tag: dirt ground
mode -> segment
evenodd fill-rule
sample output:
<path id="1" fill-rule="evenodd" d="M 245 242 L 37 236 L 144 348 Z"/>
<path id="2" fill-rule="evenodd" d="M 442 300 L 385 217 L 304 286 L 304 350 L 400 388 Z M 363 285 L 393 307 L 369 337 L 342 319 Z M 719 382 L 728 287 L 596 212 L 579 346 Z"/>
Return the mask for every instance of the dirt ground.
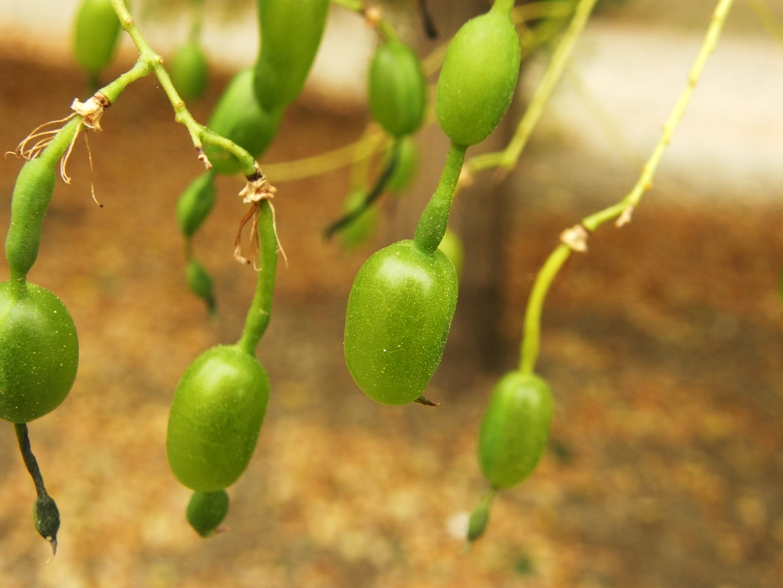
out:
<path id="1" fill-rule="evenodd" d="M 0 427 L 0 587 L 5 588 L 406 587 L 755 588 L 780 586 L 783 565 L 783 324 L 775 283 L 783 260 L 783 204 L 679 204 L 651 193 L 628 229 L 605 229 L 591 238 L 589 254 L 575 257 L 554 285 L 545 310 L 540 373 L 551 382 L 557 405 L 549 451 L 531 480 L 498 496 L 487 535 L 465 556 L 456 532 L 485 489 L 474 455 L 478 422 L 497 373 L 482 373 L 472 359 L 449 349 L 427 396 L 444 402 L 440 409 L 380 406 L 365 398 L 353 383 L 342 359 L 343 312 L 353 276 L 372 248 L 351 256 L 321 239 L 321 230 L 338 212 L 348 183 L 343 173 L 282 185 L 276 202 L 280 234 L 291 264 L 280 269 L 271 325 L 258 351 L 272 381 L 272 396 L 256 454 L 244 476 L 230 491 L 229 531 L 205 541 L 193 534 L 183 516 L 189 493 L 169 473 L 164 448 L 168 409 L 178 377 L 194 357 L 213 344 L 237 339 L 255 276 L 230 258 L 241 207 L 236 179 L 221 180 L 218 206 L 196 241 L 196 254 L 215 276 L 220 317 L 213 322 L 183 284 L 181 241 L 173 218 L 177 196 L 199 169 L 186 136 L 152 79 L 133 85 L 103 119 L 104 133 L 91 136 L 95 187 L 103 210 L 90 200 L 88 161 L 82 145 L 70 159 L 71 186 L 58 184 L 46 222 L 39 259 L 29 278 L 59 294 L 72 313 L 80 335 L 81 361 L 77 383 L 60 409 L 30 425 L 33 446 L 63 519 L 58 557 L 47 565 L 48 547 L 32 527 L 33 486 L 22 465 L 11 425 Z M 548 148 L 535 145 L 519 171 L 532 177 L 517 193 L 505 258 L 503 331 L 511 370 L 523 309 L 534 274 L 562 231 L 595 207 L 594 184 L 547 170 Z M 0 144 L 8 151 L 37 124 L 66 115 L 72 98 L 86 96 L 81 73 L 4 58 L 0 63 Z M 363 117 L 335 116 L 305 102 L 291 108 L 267 161 L 285 161 L 344 144 L 362 133 Z M 7 226 L 10 195 L 20 161 L 0 158 L 0 226 Z M 217 87 L 193 113 L 203 121 L 218 92 Z M 527 196 L 539 189 L 550 196 L 537 202 Z"/>

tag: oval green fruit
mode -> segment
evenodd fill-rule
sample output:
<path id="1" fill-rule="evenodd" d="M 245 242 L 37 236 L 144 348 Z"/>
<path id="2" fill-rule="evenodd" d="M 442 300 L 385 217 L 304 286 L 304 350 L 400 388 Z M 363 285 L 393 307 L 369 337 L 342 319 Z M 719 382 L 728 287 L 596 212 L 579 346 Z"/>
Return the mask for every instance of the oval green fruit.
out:
<path id="1" fill-rule="evenodd" d="M 187 368 L 176 389 L 169 417 L 166 447 L 170 468 L 179 481 L 187 487 L 200 492 L 213 492 L 226 488 L 235 482 L 245 469 L 254 451 L 265 413 L 269 394 L 269 381 L 264 369 L 255 357 L 236 346 L 215 346 L 202 354 Z"/>
<path id="2" fill-rule="evenodd" d="M 251 69 L 244 69 L 236 74 L 222 95 L 209 121 L 208 127 L 212 130 L 247 150 L 256 159 L 260 157 L 274 138 L 282 117 L 282 110 L 270 112 L 260 107 L 255 99 L 253 91 L 253 73 Z M 206 144 L 203 149 L 217 173 L 228 175 L 238 173 L 241 169 L 240 163 L 234 156 L 219 147 Z"/>
<path id="3" fill-rule="evenodd" d="M 119 20 L 111 4 L 111 0 L 83 0 L 76 15 L 73 42 L 74 55 L 78 63 L 90 76 L 95 77 L 104 69 L 109 66 L 114 56 L 121 27 Z"/>
<path id="4" fill-rule="evenodd" d="M 443 130 L 456 145 L 469 146 L 483 141 L 495 128 L 505 113 L 512 99 L 518 79 L 520 60 L 520 42 L 515 28 L 508 14 L 494 10 L 470 20 L 461 27 L 451 43 L 445 58 L 437 85 L 436 110 L 438 121 Z"/>
<path id="5" fill-rule="evenodd" d="M 365 394 L 382 404 L 399 405 L 416 400 L 426 388 L 440 361 L 456 305 L 458 285 L 454 267 L 442 252 L 426 253 L 417 248 L 412 241 L 401 241 L 378 251 L 365 262 L 356 277 L 348 301 L 344 341 L 345 358 L 353 378 Z"/>
<path id="6" fill-rule="evenodd" d="M 422 125 L 426 106 L 426 80 L 417 54 L 408 46 L 396 40 L 392 40 L 377 49 L 370 65 L 369 76 L 368 101 L 372 118 L 382 126 L 387 133 L 398 138 L 412 133 Z"/>
<path id="7" fill-rule="evenodd" d="M 553 410 L 553 401 L 551 391 L 546 381 L 536 375 L 515 371 L 507 374 L 499 381 L 493 392 L 481 424 L 478 449 L 480 465 L 485 477 L 495 488 L 509 488 L 521 482 L 533 472 L 546 447 Z"/>
<path id="8" fill-rule="evenodd" d="M 270 111 L 282 108 L 292 102 L 301 92 L 319 47 L 326 24 L 330 0 L 258 0 L 258 9 L 260 36 L 260 52 L 255 66 L 254 85 L 256 96 L 261 106 Z"/>
<path id="9" fill-rule="evenodd" d="M 185 101 L 196 100 L 202 96 L 206 88 L 208 80 L 208 64 L 203 50 L 197 41 L 190 39 L 177 50 L 172 59 L 169 71 L 172 83 L 179 94 Z"/>
<path id="10" fill-rule="evenodd" d="M 216 188 L 214 182 L 214 174 L 209 170 L 191 182 L 181 196 L 177 204 L 177 219 L 180 231 L 186 237 L 190 237 L 198 230 L 213 208 L 216 197 Z"/>
<path id="11" fill-rule="evenodd" d="M 192 528 L 202 537 L 208 537 L 214 534 L 217 528 L 224 519 L 228 511 L 229 505 L 229 497 L 225 490 L 220 490 L 215 492 L 194 492 L 189 502 L 186 512 L 187 519 Z"/>
<path id="12" fill-rule="evenodd" d="M 49 413 L 62 403 L 67 396 L 74 382 L 78 365 L 79 349 L 75 326 L 69 312 L 60 300 L 48 290 L 30 283 L 12 283 L 7 281 L 0 284 L 0 418 L 15 423 L 26 423 Z"/>

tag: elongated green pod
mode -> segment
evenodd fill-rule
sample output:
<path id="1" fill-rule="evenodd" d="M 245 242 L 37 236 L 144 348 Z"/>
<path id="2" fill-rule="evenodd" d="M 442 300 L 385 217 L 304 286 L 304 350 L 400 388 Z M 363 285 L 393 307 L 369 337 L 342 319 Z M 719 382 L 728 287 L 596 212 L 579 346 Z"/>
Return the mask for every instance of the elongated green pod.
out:
<path id="1" fill-rule="evenodd" d="M 255 66 L 254 85 L 256 97 L 263 108 L 270 111 L 279 109 L 291 103 L 301 92 L 318 50 L 325 27 L 329 6 L 329 0 L 258 0 L 258 12 L 260 35 L 260 52 Z"/>
<path id="2" fill-rule="evenodd" d="M 55 167 L 48 161 L 38 157 L 25 163 L 17 178 L 12 199 L 12 217 L 5 245 L 6 255 L 12 275 L 23 276 L 29 272 L 37 258 L 41 237 L 43 221 L 53 193 L 56 177 Z"/>
<path id="3" fill-rule="evenodd" d="M 37 158 L 27 161 L 17 177 L 12 197 L 11 210 L 11 221 L 6 239 L 5 248 L 12 278 L 16 279 L 23 278 L 29 271 L 37 258 L 40 243 L 43 221 L 53 193 L 56 176 L 55 169 L 58 161 L 70 144 L 81 123 L 81 119 L 74 118 L 65 125 L 46 148 Z"/>
<path id="4" fill-rule="evenodd" d="M 349 298 L 346 316 L 344 346 L 346 362 L 355 381 L 366 395 L 382 404 L 399 405 L 416 400 L 425 390 L 441 359 L 456 305 L 457 293 L 457 280 L 454 267 L 442 252 L 427 253 L 418 248 L 413 241 L 401 241 L 378 251 L 365 262 L 356 277 Z"/>
<path id="5" fill-rule="evenodd" d="M 214 182 L 214 174 L 209 170 L 191 182 L 181 196 L 177 204 L 177 219 L 180 231 L 186 237 L 190 237 L 198 230 L 213 208 L 216 197 L 216 188 Z"/>
<path id="6" fill-rule="evenodd" d="M 235 345 L 214 347 L 201 354 L 185 371 L 176 389 L 169 417 L 166 443 L 167 455 L 171 470 L 180 482 L 187 487 L 200 492 L 213 492 L 226 488 L 235 482 L 246 468 L 254 451 L 265 413 L 269 394 L 269 382 L 265 370 L 254 356 Z"/>
<path id="7" fill-rule="evenodd" d="M 202 537 L 208 537 L 213 535 L 226 516 L 229 506 L 229 497 L 225 490 L 219 490 L 215 492 L 194 492 L 189 502 L 186 512 L 187 519 L 192 528 Z"/>
<path id="8" fill-rule="evenodd" d="M 76 16 L 74 29 L 73 44 L 74 55 L 78 63 L 91 77 L 95 77 L 110 64 L 114 56 L 121 27 L 119 20 L 111 4 L 111 0 L 84 0 L 81 4 Z"/>
<path id="9" fill-rule="evenodd" d="M 521 482 L 532 473 L 543 454 L 547 443 L 553 408 L 552 394 L 548 384 L 537 375 L 515 371 L 507 374 L 500 380 L 494 389 L 481 424 L 478 448 L 479 462 L 485 477 L 496 488 L 509 488 Z"/>
<path id="10" fill-rule="evenodd" d="M 377 49 L 370 65 L 368 82 L 368 101 L 372 118 L 382 126 L 386 132 L 394 137 L 399 138 L 412 133 L 420 127 L 423 121 L 426 107 L 426 81 L 419 58 L 413 49 L 397 40 L 392 40 Z"/>
<path id="11" fill-rule="evenodd" d="M 169 70 L 171 80 L 180 96 L 187 101 L 195 100 L 201 97 L 206 89 L 208 80 L 208 65 L 205 54 L 197 40 L 189 39 L 174 53 Z"/>
<path id="12" fill-rule="evenodd" d="M 246 149 L 255 158 L 260 157 L 274 138 L 282 117 L 282 110 L 269 111 L 259 106 L 253 94 L 253 71 L 248 68 L 237 73 L 221 96 L 209 121 L 208 128 Z M 204 151 L 218 174 L 237 174 L 241 169 L 240 163 L 234 156 L 217 146 L 205 144 Z"/>
<path id="13" fill-rule="evenodd" d="M 469 146 L 481 142 L 494 130 L 511 103 L 518 79 L 521 51 L 519 37 L 509 15 L 502 10 L 496 9 L 497 3 L 490 12 L 470 20 L 461 27 L 449 46 L 437 84 L 436 111 L 439 124 L 443 130 L 455 144 Z"/>

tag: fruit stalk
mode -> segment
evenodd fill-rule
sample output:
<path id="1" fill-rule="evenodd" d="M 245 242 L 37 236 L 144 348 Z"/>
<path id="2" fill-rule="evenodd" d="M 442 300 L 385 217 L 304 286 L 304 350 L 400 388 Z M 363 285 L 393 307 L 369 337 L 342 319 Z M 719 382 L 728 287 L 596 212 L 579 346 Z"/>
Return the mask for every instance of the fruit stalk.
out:
<path id="1" fill-rule="evenodd" d="M 428 253 L 433 253 L 438 247 L 446 230 L 452 199 L 458 182 L 467 147 L 455 144 L 452 142 L 448 153 L 446 162 L 438 185 L 432 197 L 421 216 L 416 231 L 414 241 L 418 248 Z"/>
<path id="2" fill-rule="evenodd" d="M 257 285 L 252 303 L 247 315 L 243 333 L 237 345 L 252 355 L 256 354 L 255 350 L 269 323 L 273 293 L 275 284 L 278 244 L 275 228 L 274 212 L 271 203 L 267 200 L 262 200 L 259 204 L 259 214 L 257 224 L 259 253 Z"/>

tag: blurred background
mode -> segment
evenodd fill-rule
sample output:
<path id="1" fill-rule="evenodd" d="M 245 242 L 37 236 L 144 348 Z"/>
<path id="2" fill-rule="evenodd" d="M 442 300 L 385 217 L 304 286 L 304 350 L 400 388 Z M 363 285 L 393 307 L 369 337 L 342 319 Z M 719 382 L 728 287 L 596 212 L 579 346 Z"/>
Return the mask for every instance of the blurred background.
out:
<path id="1" fill-rule="evenodd" d="M 346 298 L 356 271 L 373 250 L 408 237 L 441 171 L 448 143 L 435 124 L 419 132 L 425 162 L 416 183 L 402 199 L 383 199 L 384 220 L 372 242 L 356 252 L 322 240 L 323 229 L 340 214 L 349 183 L 346 169 L 294 182 L 275 182 L 278 229 L 291 267 L 280 266 L 271 325 L 257 352 L 272 380 L 272 395 L 255 456 L 246 472 L 232 489 L 227 532 L 203 541 L 188 526 L 183 513 L 189 494 L 169 473 L 164 447 L 169 404 L 181 373 L 203 349 L 238 339 L 256 276 L 232 260 L 233 241 L 244 207 L 235 196 L 242 184 L 235 178 L 220 178 L 217 207 L 194 242 L 195 252 L 216 280 L 217 319 L 188 291 L 174 207 L 180 193 L 201 170 L 185 132 L 153 77 L 131 85 L 103 118 L 104 133 L 90 135 L 94 170 L 81 143 L 70 159 L 71 186 L 58 183 L 47 218 L 39 259 L 29 278 L 58 294 L 73 314 L 82 345 L 79 377 L 65 404 L 29 426 L 34 450 L 63 520 L 57 558 L 46 566 L 49 549 L 31 524 L 34 487 L 21 462 L 11 425 L 0 427 L 0 587 L 410 587 L 747 588 L 779 586 L 783 571 L 783 328 L 777 282 L 783 260 L 783 47 L 757 17 L 758 1 L 737 2 L 656 179 L 628 227 L 603 226 L 557 277 L 544 308 L 542 348 L 538 371 L 552 386 L 557 405 L 548 452 L 530 480 L 497 496 L 487 535 L 462 556 L 465 519 L 486 488 L 474 455 L 479 422 L 494 382 L 516 364 L 523 310 L 534 276 L 564 229 L 628 193 L 685 84 L 715 3 L 710 0 L 605 1 L 577 45 L 575 57 L 514 173 L 499 185 L 485 172 L 454 203 L 451 226 L 462 238 L 466 252 L 458 309 L 443 362 L 427 393 L 441 408 L 377 406 L 357 389 L 343 363 L 342 334 Z M 77 2 L 0 0 L 0 146 L 8 152 L 38 124 L 66 116 L 72 99 L 92 93 L 71 55 L 71 25 Z M 364 74 L 377 41 L 359 17 L 335 5 L 317 63 L 303 96 L 288 109 L 278 137 L 261 164 L 302 159 L 358 140 L 367 125 Z M 252 1 L 208 1 L 203 41 L 212 66 L 208 94 L 190 110 L 204 122 L 234 70 L 254 62 L 257 44 Z M 401 35 L 425 56 L 488 5 L 481 0 L 430 2 L 441 39 L 425 40 L 414 1 L 383 4 Z M 188 2 L 131 2 L 141 29 L 159 53 L 167 57 L 188 35 Z M 505 146 L 548 62 L 545 50 L 525 63 L 519 96 L 496 133 L 468 155 Z M 9 155 L 0 161 L 0 226 L 7 226 L 10 197 L 21 162 Z M 133 65 L 134 47 L 124 38 L 117 60 L 103 78 L 106 82 Z M 766 0 L 773 13 L 783 19 L 783 1 Z M 105 209 L 90 198 L 90 181 Z"/>

